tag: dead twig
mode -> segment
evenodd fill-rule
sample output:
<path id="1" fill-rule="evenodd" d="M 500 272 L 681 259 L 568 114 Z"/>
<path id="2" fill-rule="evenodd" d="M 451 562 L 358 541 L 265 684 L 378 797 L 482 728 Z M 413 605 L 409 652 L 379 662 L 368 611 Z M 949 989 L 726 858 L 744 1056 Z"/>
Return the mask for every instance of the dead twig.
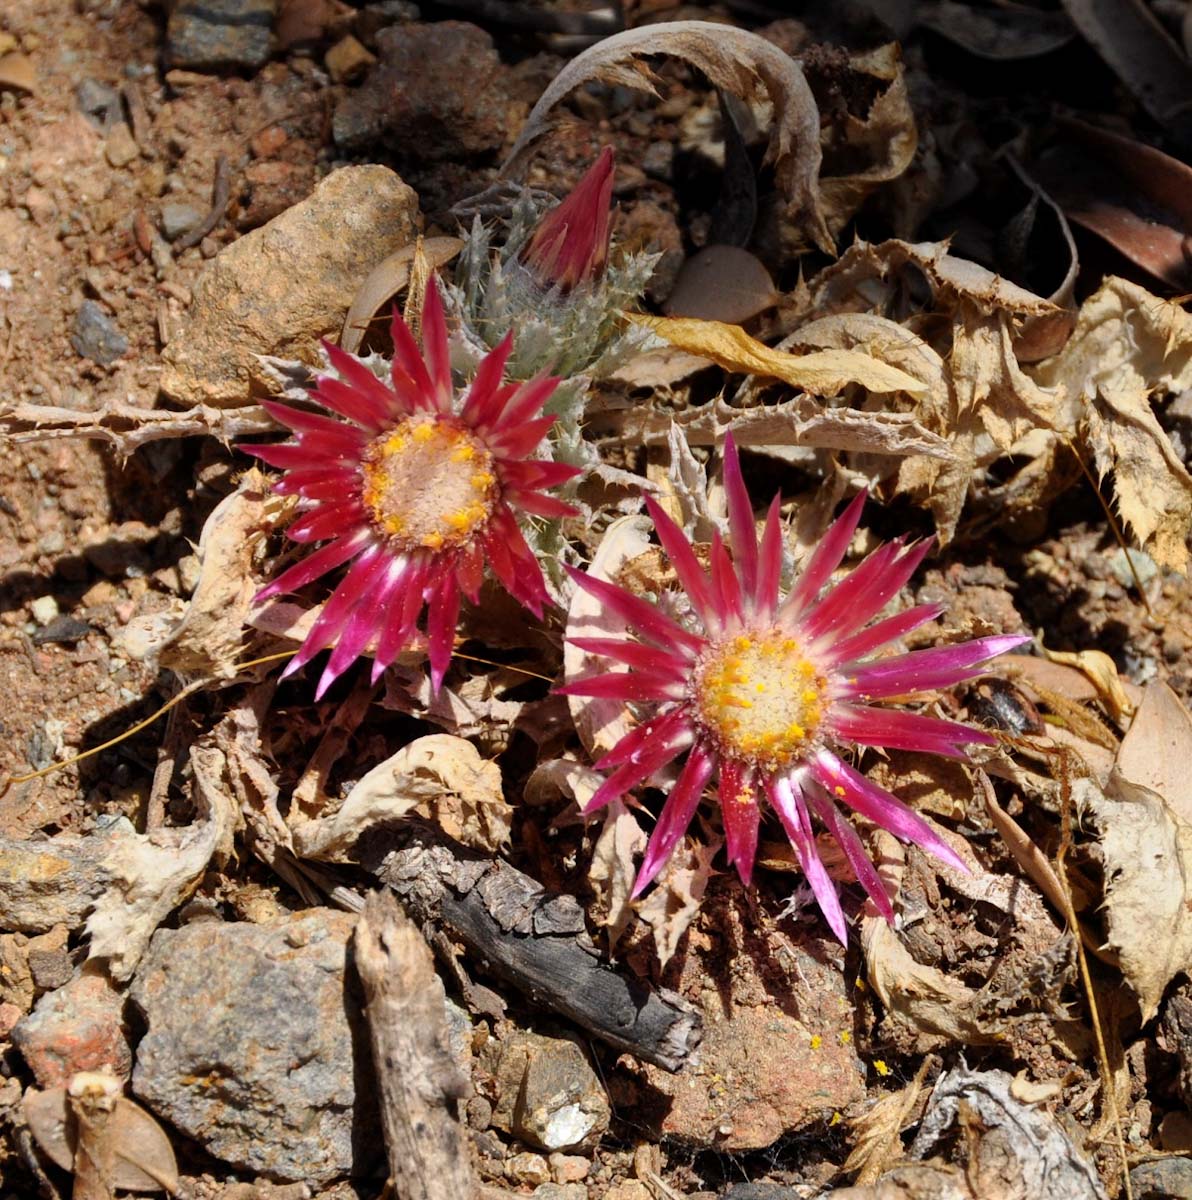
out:
<path id="1" fill-rule="evenodd" d="M 255 406 L 226 410 L 203 405 L 180 411 L 144 408 L 127 403 L 115 403 L 95 412 L 79 412 L 72 409 L 47 405 L 21 404 L 0 407 L 0 442 L 22 443 L 78 438 L 108 442 L 126 456 L 148 442 L 172 438 L 194 436 L 213 436 L 226 444 L 236 437 L 274 432 L 279 428 L 262 407 Z"/>
<path id="2" fill-rule="evenodd" d="M 679 995 L 622 974 L 605 962 L 587 933 L 583 909 L 571 895 L 547 892 L 540 884 L 504 861 L 475 854 L 428 824 L 408 817 L 397 825 L 365 834 L 360 847 L 361 864 L 394 890 L 419 921 L 440 924 L 465 945 L 475 960 L 543 1006 L 564 1015 L 608 1045 L 674 1073 L 682 1069 L 702 1038 L 700 1013 Z"/>
<path id="3" fill-rule="evenodd" d="M 450 1053 L 445 994 L 428 945 L 389 891 L 370 894 L 354 933 L 355 964 L 363 987 L 392 1188 L 402 1200 L 471 1200 L 479 1191 L 458 1106 L 472 1091 L 468 1080 Z"/>
<path id="4" fill-rule="evenodd" d="M 231 183 L 229 165 L 226 155 L 220 154 L 216 161 L 212 205 L 208 213 L 201 222 L 174 242 L 175 249 L 181 251 L 199 244 L 203 238 L 212 232 L 224 215 L 230 198 L 230 189 Z"/>

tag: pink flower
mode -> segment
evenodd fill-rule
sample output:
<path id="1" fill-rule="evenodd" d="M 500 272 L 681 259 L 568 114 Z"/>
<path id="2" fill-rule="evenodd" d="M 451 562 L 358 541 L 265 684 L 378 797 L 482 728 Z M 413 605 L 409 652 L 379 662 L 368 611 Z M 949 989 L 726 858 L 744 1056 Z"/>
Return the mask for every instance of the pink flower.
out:
<path id="1" fill-rule="evenodd" d="M 608 257 L 610 210 L 614 166 L 612 149 L 607 146 L 570 194 L 539 221 L 520 255 L 524 264 L 543 288 L 557 288 L 565 293 L 602 275 Z"/>
<path id="2" fill-rule="evenodd" d="M 371 648 L 374 682 L 412 640 L 422 608 L 427 607 L 427 646 L 433 684 L 438 689 L 451 659 L 461 596 L 477 601 L 486 559 L 508 592 L 539 617 L 547 597 L 541 570 L 518 525 L 517 512 L 551 519 L 573 514 L 575 509 L 543 493 L 579 473 L 575 467 L 531 457 L 555 419 L 540 413 L 559 380 L 542 376 L 523 384 L 501 383 L 512 345 L 512 333 L 484 358 L 468 391 L 457 401 L 449 361 L 446 325 L 438 284 L 433 279 L 424 299 L 422 352 L 402 319 L 395 314 L 392 329 L 395 351 L 389 387 L 357 358 L 333 345 L 323 344 L 339 378 L 321 377 L 311 395 L 343 420 L 267 402 L 268 412 L 295 432 L 293 441 L 249 448 L 258 458 L 285 471 L 274 492 L 301 497 L 302 513 L 286 531 L 294 542 L 324 544 L 260 591 L 257 602 L 300 588 L 345 564 L 351 564 L 284 673 L 292 674 L 328 645 L 334 647 L 317 688 L 317 697 L 356 659 Z"/>
<path id="3" fill-rule="evenodd" d="M 871 623 L 911 577 L 932 544 L 895 541 L 872 552 L 851 574 L 824 592 L 852 539 L 865 497 L 860 494 L 830 528 L 786 597 L 779 595 L 782 537 L 777 496 L 771 506 L 759 542 L 732 435 L 725 443 L 724 468 L 732 559 L 719 536 L 714 534 L 707 573 L 681 530 L 651 498 L 645 498 L 661 543 L 685 593 L 692 617 L 685 623 L 615 584 L 571 570 L 572 578 L 637 638 L 575 638 L 574 645 L 630 669 L 573 681 L 560 690 L 567 694 L 618 699 L 654 710 L 595 765 L 612 771 L 587 807 L 594 810 L 645 782 L 666 763 L 687 754 L 653 832 L 634 888 L 637 895 L 655 878 L 686 831 L 710 780 L 716 772 L 728 858 L 748 886 L 757 851 L 761 796 L 776 811 L 831 929 L 843 943 L 847 930 L 836 892 L 819 857 L 812 829 L 813 815 L 839 842 L 859 881 L 887 920 L 892 918 L 891 904 L 856 831 L 842 815 L 839 804 L 963 871 L 960 860 L 919 815 L 848 764 L 838 752 L 849 745 L 890 747 L 963 758 L 965 744 L 992 744 L 990 734 L 956 723 L 877 705 L 884 701 L 951 685 L 979 674 L 981 665 L 1030 638 L 998 636 L 876 659 L 874 651 L 942 614 L 943 605 L 924 604 Z"/>

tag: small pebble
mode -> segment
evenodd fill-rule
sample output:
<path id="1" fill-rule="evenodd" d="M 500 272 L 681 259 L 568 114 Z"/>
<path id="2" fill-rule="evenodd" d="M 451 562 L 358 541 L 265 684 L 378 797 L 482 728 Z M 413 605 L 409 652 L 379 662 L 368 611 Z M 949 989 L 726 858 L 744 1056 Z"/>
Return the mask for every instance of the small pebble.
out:
<path id="1" fill-rule="evenodd" d="M 129 344 L 127 339 L 119 330 L 100 304 L 92 300 L 84 300 L 76 316 L 74 328 L 70 338 L 72 346 L 79 355 L 107 367 L 127 351 Z"/>
<path id="2" fill-rule="evenodd" d="M 122 122 L 114 126 L 108 137 L 105 146 L 105 155 L 110 165 L 116 168 L 122 168 L 134 161 L 140 154 L 139 148 L 127 124 Z"/>
<path id="3" fill-rule="evenodd" d="M 40 596 L 32 602 L 30 606 L 31 613 L 40 626 L 46 626 L 59 615 L 59 609 L 56 599 L 52 596 Z"/>
<path id="4" fill-rule="evenodd" d="M 165 238 L 171 242 L 194 229 L 203 219 L 204 213 L 193 205 L 177 202 L 169 202 L 162 205 L 160 212 L 161 229 Z"/>
<path id="5" fill-rule="evenodd" d="M 334 82 L 339 83 L 351 82 L 363 76 L 368 67 L 376 62 L 376 57 L 369 51 L 353 36 L 347 35 L 328 50 L 325 56 L 325 65 Z"/>
<path id="6" fill-rule="evenodd" d="M 551 1174 L 547 1161 L 543 1156 L 530 1152 L 523 1152 L 512 1156 L 506 1162 L 505 1167 L 506 1175 L 512 1182 L 534 1186 L 550 1182 Z"/>
<path id="7" fill-rule="evenodd" d="M 32 640 L 35 645 L 50 644 L 74 644 L 92 632 L 92 627 L 87 623 L 69 615 L 61 615 L 46 623 L 45 627 L 33 633 Z"/>
<path id="8" fill-rule="evenodd" d="M 108 85 L 89 77 L 82 80 L 76 87 L 75 92 L 76 102 L 79 110 L 89 117 L 98 128 L 106 130 L 118 119 L 121 109 L 120 97 L 117 91 Z"/>

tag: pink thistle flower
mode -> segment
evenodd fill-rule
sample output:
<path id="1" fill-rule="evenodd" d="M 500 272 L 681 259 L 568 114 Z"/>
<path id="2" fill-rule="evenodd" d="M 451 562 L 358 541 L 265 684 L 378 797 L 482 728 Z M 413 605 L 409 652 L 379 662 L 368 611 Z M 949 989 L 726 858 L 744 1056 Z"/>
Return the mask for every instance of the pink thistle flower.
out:
<path id="1" fill-rule="evenodd" d="M 283 675 L 297 671 L 326 646 L 334 646 L 315 693 L 320 698 L 330 684 L 371 647 L 374 683 L 414 637 L 423 606 L 428 611 L 426 636 L 433 686 L 438 689 L 451 659 L 461 595 L 476 603 L 486 560 L 509 593 L 540 618 L 547 594 L 541 570 L 518 525 L 518 512 L 552 519 L 574 514 L 574 508 L 543 492 L 577 475 L 577 467 L 531 458 L 556 418 L 540 415 L 559 380 L 542 376 L 520 385 L 501 382 L 512 347 L 512 333 L 483 359 L 467 392 L 457 401 L 450 368 L 446 325 L 438 284 L 433 278 L 424 298 L 422 352 L 405 323 L 395 312 L 392 329 L 395 350 L 389 387 L 357 358 L 328 342 L 323 345 L 339 378 L 321 377 L 311 395 L 337 417 L 316 414 L 268 401 L 264 407 L 295 434 L 292 442 L 248 448 L 260 459 L 285 471 L 274 492 L 300 497 L 302 511 L 286 532 L 295 543 L 326 543 L 258 592 L 256 603 L 296 590 L 346 564 L 351 564 Z"/>
<path id="2" fill-rule="evenodd" d="M 521 252 L 521 260 L 540 285 L 546 289 L 556 288 L 565 293 L 602 276 L 607 261 L 610 238 L 610 211 L 614 165 L 612 148 L 606 147 L 570 194 L 542 217 Z"/>
<path id="3" fill-rule="evenodd" d="M 633 894 L 640 894 L 657 875 L 685 833 L 709 782 L 716 773 L 728 858 L 748 886 L 756 858 L 762 796 L 777 814 L 831 929 L 843 943 L 847 931 L 839 900 L 818 854 L 812 827 L 813 816 L 835 837 L 874 905 L 890 920 L 890 901 L 854 827 L 842 816 L 839 804 L 962 871 L 963 863 L 916 812 L 846 763 L 837 751 L 848 745 L 889 747 L 963 758 L 965 744 L 992 744 L 993 736 L 965 725 L 875 705 L 880 702 L 954 684 L 980 673 L 981 664 L 1027 641 L 1023 636 L 997 636 L 882 658 L 873 652 L 943 613 L 943 605 L 928 603 L 870 623 L 905 585 L 931 548 L 931 541 L 907 545 L 901 538 L 872 552 L 847 578 L 823 591 L 848 548 L 866 496 L 859 494 L 827 532 L 787 596 L 779 595 L 782 547 L 778 496 L 771 504 L 759 542 L 732 435 L 725 443 L 724 469 L 732 559 L 718 533 L 713 535 L 709 573 L 702 569 L 685 534 L 649 496 L 645 498 L 660 540 L 686 596 L 693 618 L 685 624 L 623 587 L 571 570 L 571 577 L 637 638 L 574 638 L 572 644 L 630 669 L 570 682 L 561 692 L 657 707 L 595 765 L 612 771 L 588 804 L 589 813 L 646 781 L 665 764 L 687 753 L 649 841 Z"/>

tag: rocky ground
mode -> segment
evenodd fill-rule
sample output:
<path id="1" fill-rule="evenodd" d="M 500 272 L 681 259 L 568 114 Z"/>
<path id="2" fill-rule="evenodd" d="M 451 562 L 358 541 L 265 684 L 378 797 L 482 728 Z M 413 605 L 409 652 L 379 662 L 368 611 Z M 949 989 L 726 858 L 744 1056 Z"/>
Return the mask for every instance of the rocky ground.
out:
<path id="1" fill-rule="evenodd" d="M 170 1183 L 193 1200 L 344 1200 L 385 1195 L 386 1138 L 354 934 L 362 898 L 381 881 L 423 925 L 438 958 L 432 993 L 466 1166 L 488 1193 L 570 1200 L 1000 1197 L 1192 1196 L 1192 933 L 1187 924 L 1192 610 L 1184 570 L 1192 511 L 1192 324 L 1186 317 L 1189 158 L 1181 3 L 1130 4 L 1101 27 L 1078 4 L 814 3 L 795 21 L 778 4 L 410 3 L 405 0 L 178 0 L 8 1 L 0 19 L 0 670 L 0 1197 L 83 1195 L 76 1144 L 63 1141 L 64 1090 L 85 1071 L 115 1077 L 119 1189 Z M 1027 630 L 1037 641 L 991 679 L 940 696 L 939 709 L 999 729 L 1003 744 L 973 766 L 870 753 L 865 770 L 928 815 L 971 873 L 877 842 L 901 914 L 896 931 L 870 915 L 846 863 L 828 858 L 856 932 L 842 947 L 820 918 L 777 826 L 765 828 L 756 887 L 745 890 L 725 866 L 712 810 L 663 886 L 631 906 L 628 883 L 645 835 L 628 807 L 585 824 L 576 806 L 593 788 L 574 709 L 548 689 L 561 672 L 564 609 L 531 626 L 495 593 L 467 614 L 445 695 L 432 699 L 417 654 L 372 688 L 359 667 L 316 704 L 310 678 L 276 679 L 293 630 L 247 613 L 281 546 L 278 512 L 237 441 L 276 431 L 259 402 L 282 386 L 270 358 L 316 364 L 372 269 L 422 235 L 432 249 L 508 203 L 500 167 L 550 80 L 624 16 L 631 25 L 698 19 L 751 31 L 802 62 L 825 157 L 813 172 L 816 229 L 766 155 L 767 129 L 794 101 L 771 95 L 726 101 L 690 61 L 657 58 L 654 96 L 607 78 L 577 88 L 524 174 L 535 194 L 565 194 L 607 144 L 615 147 L 615 245 L 658 255 L 642 304 L 649 311 L 730 323 L 790 352 L 855 349 L 830 321 L 863 313 L 888 323 L 866 349 L 921 381 L 908 392 L 803 384 L 676 333 L 594 385 L 583 434 L 600 467 L 583 486 L 593 519 L 564 530 L 584 558 L 636 503 L 624 471 L 707 513 L 697 477 L 731 423 L 756 497 L 781 489 L 798 553 L 845 493 L 873 488 L 858 552 L 899 533 L 942 537 L 904 598 L 948 606 L 936 639 Z M 471 916 L 420 908 L 409 844 L 357 847 L 363 796 L 410 811 L 513 874 L 484 892 L 464 859 L 437 859 Z M 608 1008 L 653 1004 L 659 1027 L 618 1036 L 526 961 L 526 943 L 547 943 Z M 616 525 L 627 580 L 658 584 L 657 555 Z M 709 244 L 741 254 L 691 266 Z"/>

